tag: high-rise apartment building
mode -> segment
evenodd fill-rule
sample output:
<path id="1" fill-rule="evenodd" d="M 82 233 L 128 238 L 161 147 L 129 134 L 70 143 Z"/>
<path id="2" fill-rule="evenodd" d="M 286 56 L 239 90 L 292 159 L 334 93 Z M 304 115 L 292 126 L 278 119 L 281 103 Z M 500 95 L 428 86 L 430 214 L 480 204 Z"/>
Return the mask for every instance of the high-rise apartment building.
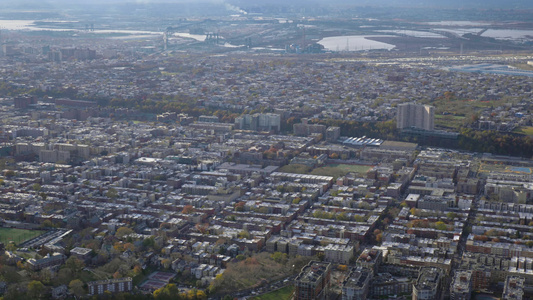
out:
<path id="1" fill-rule="evenodd" d="M 295 288 L 294 299 L 299 300 L 324 300 L 329 298 L 328 293 L 330 285 L 331 269 L 331 263 L 328 263 L 316 261 L 310 261 L 302 270 L 295 280 Z"/>
<path id="2" fill-rule="evenodd" d="M 398 105 L 397 116 L 397 129 L 414 128 L 426 130 L 434 130 L 434 108 L 433 106 L 414 104 L 416 103 L 405 103 Z"/>
<path id="3" fill-rule="evenodd" d="M 238 129 L 260 131 L 266 131 L 279 132 L 281 123 L 281 118 L 279 114 L 267 113 L 263 114 L 257 113 L 252 115 L 246 114 L 235 118 L 235 128 Z"/>

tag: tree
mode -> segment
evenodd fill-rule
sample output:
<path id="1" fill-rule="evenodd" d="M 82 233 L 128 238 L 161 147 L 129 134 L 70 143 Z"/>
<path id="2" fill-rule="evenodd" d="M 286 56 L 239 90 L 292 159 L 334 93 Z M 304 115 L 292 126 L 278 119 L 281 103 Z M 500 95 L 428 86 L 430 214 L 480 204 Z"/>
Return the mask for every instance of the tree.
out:
<path id="1" fill-rule="evenodd" d="M 376 235 L 375 238 L 375 239 L 377 243 L 381 243 L 383 238 L 383 233 L 380 233 Z"/>
<path id="2" fill-rule="evenodd" d="M 448 212 L 447 214 L 447 218 L 451 219 L 452 220 L 456 218 L 457 218 L 457 213 L 452 212 Z"/>
<path id="3" fill-rule="evenodd" d="M 363 222 L 367 221 L 364 219 L 366 218 L 360 215 L 355 215 L 354 217 L 354 221 L 357 222 Z"/>
<path id="4" fill-rule="evenodd" d="M 444 222 L 440 221 L 439 221 L 435 223 L 435 228 L 438 230 L 447 230 L 447 226 Z"/>
<path id="5" fill-rule="evenodd" d="M 339 157 L 340 156 L 336 153 L 333 153 L 329 155 L 329 158 L 334 159 L 338 159 Z"/>
<path id="6" fill-rule="evenodd" d="M 66 268 L 70 269 L 74 274 L 78 274 L 85 266 L 85 263 L 81 260 L 74 256 L 72 256 L 68 258 L 65 263 Z"/>
<path id="7" fill-rule="evenodd" d="M 79 279 L 75 279 L 75 280 L 70 281 L 69 286 L 70 292 L 79 297 L 83 296 L 85 293 L 84 287 L 84 283 L 80 280 Z"/>
<path id="8" fill-rule="evenodd" d="M 133 272 L 134 276 L 136 276 L 142 273 L 142 269 L 140 265 L 135 265 L 134 269 L 133 267 Z"/>
<path id="9" fill-rule="evenodd" d="M 51 268 L 44 268 L 46 269 L 42 269 L 39 273 L 39 277 L 40 281 L 44 283 L 45 284 L 50 284 L 51 282 L 52 277 L 52 273 L 50 269 Z"/>
<path id="10" fill-rule="evenodd" d="M 43 200 L 44 201 L 46 201 L 47 197 L 47 194 L 43 192 L 39 193 L 39 194 Z"/>
<path id="11" fill-rule="evenodd" d="M 361 202 L 358 204 L 358 208 L 368 210 L 372 209 L 371 208 L 370 204 L 366 202 Z"/>
<path id="12" fill-rule="evenodd" d="M 275 253 L 271 254 L 271 258 L 276 262 L 280 264 L 286 264 L 288 257 L 286 253 L 278 252 L 273 252 Z"/>
<path id="13" fill-rule="evenodd" d="M 45 286 L 39 281 L 33 280 L 28 285 L 28 297 L 29 295 L 31 299 L 37 299 L 41 298 L 45 290 Z"/>
<path id="14" fill-rule="evenodd" d="M 246 203 L 242 201 L 237 203 L 236 203 L 234 207 L 235 211 L 241 212 L 244 211 L 244 207 Z"/>
<path id="15" fill-rule="evenodd" d="M 317 255 L 317 258 L 321 261 L 323 261 L 325 258 L 325 254 L 323 252 L 319 252 Z"/>
<path id="16" fill-rule="evenodd" d="M 111 188 L 107 191 L 106 196 L 111 199 L 115 199 L 118 198 L 118 193 L 115 188 Z"/>
<path id="17" fill-rule="evenodd" d="M 118 228 L 115 234 L 116 237 L 121 238 L 127 235 L 134 233 L 133 229 L 132 229 L 128 227 L 122 227 Z"/>
<path id="18" fill-rule="evenodd" d="M 162 260 L 161 263 L 165 269 L 169 269 L 171 264 L 171 261 L 168 259 L 166 258 Z"/>
<path id="19" fill-rule="evenodd" d="M 350 219 L 350 218 L 347 213 L 347 212 L 344 211 L 344 212 L 339 213 L 336 217 L 337 220 L 342 221 L 349 221 Z"/>
<path id="20" fill-rule="evenodd" d="M 199 231 L 200 233 L 205 234 L 207 233 L 209 228 L 209 224 L 205 223 L 201 224 L 203 223 L 199 223 L 195 225 L 195 229 Z"/>
<path id="21" fill-rule="evenodd" d="M 193 206 L 191 205 L 187 205 L 183 208 L 182 213 L 185 214 L 190 214 L 194 212 L 195 211 Z"/>
<path id="22" fill-rule="evenodd" d="M 413 207 L 413 208 L 410 209 L 410 214 L 414 216 L 419 216 L 419 210 Z"/>
<path id="23" fill-rule="evenodd" d="M 243 239 L 249 239 L 250 237 L 250 233 L 246 230 L 242 230 L 240 233 L 239 231 L 238 238 Z"/>
<path id="24" fill-rule="evenodd" d="M 17 247 L 14 242 L 9 242 L 6 246 L 6 250 L 13 252 L 14 251 L 18 248 Z"/>
<path id="25" fill-rule="evenodd" d="M 157 290 L 153 292 L 153 295 L 155 299 L 179 299 L 179 290 L 175 284 L 167 284 L 166 286 Z"/>
<path id="26" fill-rule="evenodd" d="M 38 183 L 36 183 L 32 185 L 32 189 L 36 192 L 39 192 L 41 189 L 41 185 Z"/>
<path id="27" fill-rule="evenodd" d="M 69 283 L 72 279 L 74 276 L 74 275 L 71 269 L 67 268 L 62 268 L 58 271 L 57 276 L 57 280 L 59 284 L 69 284 Z"/>
<path id="28" fill-rule="evenodd" d="M 206 294 L 203 290 L 197 290 L 196 295 L 195 294 L 196 299 L 200 300 L 204 300 L 207 299 L 207 295 Z"/>

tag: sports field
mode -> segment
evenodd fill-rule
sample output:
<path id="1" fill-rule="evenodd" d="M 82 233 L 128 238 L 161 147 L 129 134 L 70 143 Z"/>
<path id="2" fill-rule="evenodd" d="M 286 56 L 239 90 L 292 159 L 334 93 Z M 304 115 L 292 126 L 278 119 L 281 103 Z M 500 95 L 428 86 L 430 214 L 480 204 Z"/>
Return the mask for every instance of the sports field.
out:
<path id="1" fill-rule="evenodd" d="M 30 230 L 10 228 L 0 228 L 0 242 L 6 244 L 12 241 L 18 244 L 35 237 L 40 235 L 45 232 L 44 231 L 36 230 Z"/>
<path id="2" fill-rule="evenodd" d="M 310 174 L 316 175 L 320 175 L 338 177 L 343 176 L 351 172 L 355 173 L 364 174 L 373 166 L 363 165 L 359 165 L 337 164 L 328 164 L 328 165 L 314 169 Z"/>
<path id="3" fill-rule="evenodd" d="M 251 299 L 255 300 L 279 300 L 290 299 L 292 295 L 294 290 L 294 286 L 289 286 L 282 288 L 253 298 Z"/>
<path id="4" fill-rule="evenodd" d="M 335 178 L 343 176 L 351 172 L 355 173 L 364 174 L 370 169 L 372 168 L 372 166 L 364 165 L 337 164 L 328 164 L 324 166 L 313 169 L 308 166 L 300 164 L 289 164 L 279 169 L 280 172 L 294 173 L 301 174 L 308 174 L 326 176 L 331 176 Z"/>
<path id="5" fill-rule="evenodd" d="M 533 174 L 533 168 L 529 167 L 519 167 L 507 165 L 503 165 L 493 164 L 482 163 L 479 168 L 479 172 L 486 172 L 484 173 L 496 172 L 513 173 L 522 175 L 523 174 Z"/>

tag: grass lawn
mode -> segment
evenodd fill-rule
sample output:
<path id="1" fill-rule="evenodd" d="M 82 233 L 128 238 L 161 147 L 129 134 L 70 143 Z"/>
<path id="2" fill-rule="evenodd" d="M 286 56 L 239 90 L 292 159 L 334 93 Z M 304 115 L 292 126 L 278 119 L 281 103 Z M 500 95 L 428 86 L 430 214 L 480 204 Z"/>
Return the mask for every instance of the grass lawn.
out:
<path id="1" fill-rule="evenodd" d="M 513 64 L 513 66 L 518 68 L 518 69 L 530 71 L 533 71 L 533 66 L 528 64 Z"/>
<path id="2" fill-rule="evenodd" d="M 323 167 L 317 168 L 310 173 L 314 175 L 331 176 L 336 178 L 338 177 L 343 176 L 351 172 L 362 174 L 364 174 L 372 167 L 367 165 L 358 165 L 336 164 L 331 164 Z"/>
<path id="3" fill-rule="evenodd" d="M 263 295 L 251 298 L 253 300 L 286 300 L 290 299 L 292 294 L 294 290 L 294 286 L 289 286 L 264 294 Z"/>
<path id="4" fill-rule="evenodd" d="M 326 176 L 331 176 L 336 178 L 347 174 L 351 172 L 362 174 L 364 174 L 372 167 L 367 165 L 359 165 L 337 164 L 330 164 L 311 170 L 311 168 L 305 165 L 297 164 L 292 164 L 290 165 L 286 165 L 279 169 L 279 172 L 295 173 L 300 174 L 308 174 Z"/>
<path id="5" fill-rule="evenodd" d="M 30 230 L 10 228 L 0 228 L 0 242 L 6 244 L 12 241 L 18 244 L 35 237 L 40 235 L 44 233 L 44 231 L 38 230 Z"/>
<path id="6" fill-rule="evenodd" d="M 282 167 L 277 171 L 282 172 L 288 173 L 305 174 L 309 174 L 309 173 L 311 170 L 311 168 L 305 165 L 301 164 L 290 164 Z"/>
<path id="7" fill-rule="evenodd" d="M 158 268 L 152 266 L 148 267 L 144 270 L 138 275 L 134 277 L 133 276 L 132 282 L 133 280 L 133 286 L 136 286 L 140 284 L 146 280 L 150 274 L 157 270 L 157 269 Z M 176 280 L 176 277 L 175 278 Z"/>
<path id="8" fill-rule="evenodd" d="M 431 105 L 435 107 L 435 127 L 447 129 L 456 129 L 460 127 L 474 115 L 478 114 L 486 108 L 497 107 L 507 103 L 512 104 L 516 103 L 518 100 L 507 97 L 503 97 L 499 100 L 483 101 L 472 99 L 450 99 L 440 98 L 424 101 L 421 104 Z"/>
<path id="9" fill-rule="evenodd" d="M 522 126 L 524 127 L 520 127 L 513 131 L 519 133 L 520 133 L 531 136 L 533 135 L 533 127 L 531 126 Z"/>
<path id="10" fill-rule="evenodd" d="M 465 118 L 464 116 L 444 115 L 435 115 L 435 125 L 440 128 L 450 128 L 457 129 L 461 127 L 464 123 Z"/>
<path id="11" fill-rule="evenodd" d="M 86 271 L 84 270 L 79 273 L 79 279 L 83 281 L 83 282 L 87 282 L 92 281 L 106 279 L 110 277 L 111 276 L 105 276 L 105 274 L 99 274 L 94 272 Z"/>

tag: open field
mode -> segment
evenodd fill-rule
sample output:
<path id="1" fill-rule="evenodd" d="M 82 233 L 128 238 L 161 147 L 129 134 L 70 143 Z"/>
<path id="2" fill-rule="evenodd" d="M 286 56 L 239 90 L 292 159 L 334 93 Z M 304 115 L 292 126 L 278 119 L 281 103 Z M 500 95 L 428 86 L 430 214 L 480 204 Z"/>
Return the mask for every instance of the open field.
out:
<path id="1" fill-rule="evenodd" d="M 302 174 L 309 174 L 311 170 L 311 167 L 301 164 L 290 164 L 282 167 L 277 171 L 282 172 L 291 173 Z"/>
<path id="2" fill-rule="evenodd" d="M 517 68 L 522 70 L 533 71 L 533 65 L 525 64 L 514 64 L 511 66 L 513 66 Z"/>
<path id="3" fill-rule="evenodd" d="M 444 115 L 435 115 L 435 126 L 439 128 L 450 128 L 457 129 L 461 127 L 463 125 L 465 118 L 464 116 Z"/>
<path id="4" fill-rule="evenodd" d="M 300 174 L 308 174 L 326 176 L 331 176 L 337 178 L 345 175 L 351 172 L 362 174 L 366 173 L 371 167 L 367 165 L 359 165 L 337 164 L 328 164 L 324 166 L 313 169 L 305 165 L 299 164 L 290 164 L 283 167 L 279 169 L 279 172 L 295 173 Z"/>
<path id="5" fill-rule="evenodd" d="M 44 231 L 36 230 L 30 230 L 10 228 L 0 228 L 0 242 L 4 243 L 4 244 L 8 243 L 12 241 L 18 244 L 27 240 L 35 237 L 40 235 L 45 232 Z"/>
<path id="6" fill-rule="evenodd" d="M 479 172 L 484 172 L 488 173 L 493 172 L 503 172 L 507 173 L 524 174 L 533 174 L 533 168 L 529 167 L 519 167 L 507 165 L 487 164 L 481 164 L 479 170 Z"/>
<path id="7" fill-rule="evenodd" d="M 294 290 L 294 286 L 286 286 L 286 287 L 255 297 L 253 297 L 252 300 L 286 300 L 290 299 L 292 294 Z"/>
<path id="8" fill-rule="evenodd" d="M 515 132 L 531 136 L 533 136 L 533 127 L 531 126 L 523 126 L 518 128 L 513 132 Z"/>
<path id="9" fill-rule="evenodd" d="M 479 99 L 457 99 L 453 98 L 449 99 L 443 97 L 421 103 L 422 104 L 431 105 L 435 107 L 435 125 L 437 128 L 452 129 L 457 129 L 464 125 L 465 122 L 470 122 L 473 115 L 479 115 L 482 110 L 493 107 L 498 107 L 507 102 L 515 103 L 516 101 L 504 97 L 498 100 L 483 101 Z"/>
<path id="10" fill-rule="evenodd" d="M 332 164 L 324 166 L 315 169 L 310 173 L 314 175 L 319 175 L 337 177 L 343 176 L 351 172 L 362 174 L 366 173 L 371 167 L 367 165 L 358 165 L 336 164 Z"/>

